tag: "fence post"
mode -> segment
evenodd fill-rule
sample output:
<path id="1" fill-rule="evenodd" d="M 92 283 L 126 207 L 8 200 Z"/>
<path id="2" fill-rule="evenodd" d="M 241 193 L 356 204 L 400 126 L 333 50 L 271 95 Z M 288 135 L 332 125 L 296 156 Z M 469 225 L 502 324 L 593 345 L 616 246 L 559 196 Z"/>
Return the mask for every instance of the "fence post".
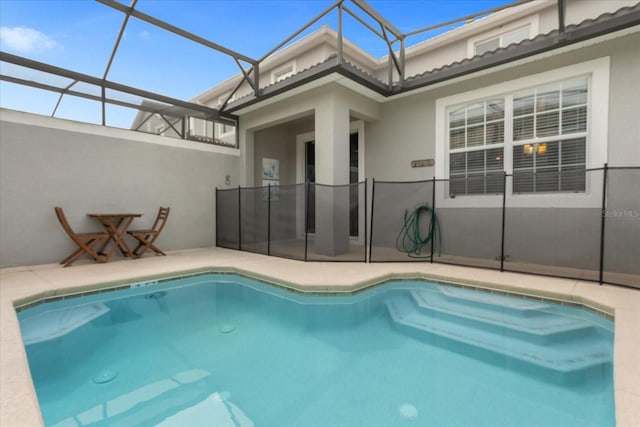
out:
<path id="1" fill-rule="evenodd" d="M 308 258 L 308 222 L 308 215 L 309 193 L 309 183 L 307 180 L 305 183 L 305 212 L 304 210 L 305 218 L 304 224 L 305 242 L 305 246 L 304 261 L 307 262 Z"/>
<path id="2" fill-rule="evenodd" d="M 432 182 L 432 210 L 431 231 L 430 229 L 431 235 L 431 246 L 430 263 L 433 264 L 434 245 L 435 235 L 435 222 L 437 217 L 435 211 L 436 189 L 436 178 L 434 175 Z"/>
<path id="3" fill-rule="evenodd" d="M 366 263 L 368 262 L 367 257 L 367 242 L 368 244 L 367 237 L 367 203 L 367 180 L 365 177 L 364 186 L 364 225 L 363 229 L 364 237 L 364 262 Z"/>
<path id="4" fill-rule="evenodd" d="M 238 248 L 241 252 L 242 250 L 242 227 L 241 216 L 242 218 L 241 211 L 241 187 L 239 184 L 238 189 Z"/>
<path id="5" fill-rule="evenodd" d="M 271 231 L 271 183 L 268 184 L 267 201 L 268 208 L 267 223 L 267 255 L 270 256 Z"/>
<path id="6" fill-rule="evenodd" d="M 218 247 L 218 240 L 219 232 L 218 234 L 219 229 L 218 224 L 218 217 L 219 217 L 218 213 L 219 209 L 218 200 L 218 189 L 216 185 L 215 190 L 215 200 L 214 200 L 216 208 L 215 209 L 215 246 Z"/>
<path id="7" fill-rule="evenodd" d="M 374 212 L 375 202 L 374 204 L 375 196 L 375 178 L 372 178 L 372 185 L 371 208 L 370 228 L 369 239 L 369 262 L 371 262 L 372 258 L 372 253 L 373 233 L 373 226 Z"/>
<path id="8" fill-rule="evenodd" d="M 506 209 L 506 189 L 507 173 L 503 171 L 503 188 L 502 209 L 502 213 L 501 236 L 501 243 L 500 266 L 500 271 L 504 273 L 504 261 L 505 257 L 504 253 L 505 239 L 505 231 Z"/>
<path id="9" fill-rule="evenodd" d="M 603 279 L 604 261 L 604 248 L 605 230 L 606 208 L 606 192 L 607 186 L 608 164 L 605 162 L 603 170 L 603 183 L 602 194 L 601 217 L 600 240 L 600 248 L 599 271 L 599 284 L 602 285 L 604 281 Z"/>

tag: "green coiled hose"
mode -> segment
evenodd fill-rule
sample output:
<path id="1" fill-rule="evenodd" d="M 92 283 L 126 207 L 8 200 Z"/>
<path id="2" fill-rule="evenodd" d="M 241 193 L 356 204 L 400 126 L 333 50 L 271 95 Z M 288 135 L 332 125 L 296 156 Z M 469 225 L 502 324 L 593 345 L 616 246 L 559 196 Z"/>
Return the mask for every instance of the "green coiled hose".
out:
<path id="1" fill-rule="evenodd" d="M 396 247 L 400 252 L 407 253 L 409 257 L 420 258 L 426 258 L 431 256 L 431 248 L 430 243 L 433 238 L 434 250 L 438 243 L 438 252 L 440 252 L 440 230 L 437 216 L 434 210 L 426 203 L 415 208 L 409 216 L 405 218 L 403 225 L 396 239 Z M 423 214 L 430 215 L 427 235 L 423 238 L 420 233 L 420 219 Z M 423 254 L 423 250 L 429 245 L 426 254 Z"/>

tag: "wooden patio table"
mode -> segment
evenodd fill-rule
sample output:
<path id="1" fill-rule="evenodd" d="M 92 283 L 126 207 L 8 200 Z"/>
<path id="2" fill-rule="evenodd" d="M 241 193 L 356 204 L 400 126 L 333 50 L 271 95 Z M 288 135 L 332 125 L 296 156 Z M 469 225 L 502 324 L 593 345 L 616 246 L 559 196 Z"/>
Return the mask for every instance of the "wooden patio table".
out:
<path id="1" fill-rule="evenodd" d="M 143 214 L 133 213 L 89 213 L 88 216 L 97 220 L 105 229 L 110 236 L 98 251 L 99 254 L 105 254 L 104 262 L 108 262 L 113 254 L 116 248 L 119 248 L 123 256 L 127 257 L 136 258 L 124 239 L 127 231 L 133 219 L 141 217 Z M 109 252 L 105 253 L 105 250 L 111 242 Z"/>

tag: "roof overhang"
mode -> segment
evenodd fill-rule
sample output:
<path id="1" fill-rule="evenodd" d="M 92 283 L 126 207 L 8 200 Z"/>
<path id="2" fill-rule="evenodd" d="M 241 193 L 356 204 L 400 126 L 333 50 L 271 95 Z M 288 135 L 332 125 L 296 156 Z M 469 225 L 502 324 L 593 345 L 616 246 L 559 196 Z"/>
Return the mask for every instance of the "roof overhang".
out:
<path id="1" fill-rule="evenodd" d="M 640 3 L 632 8 L 612 14 L 606 14 L 595 20 L 586 21 L 581 24 L 567 27 L 564 32 L 554 31 L 520 43 L 436 69 L 405 80 L 402 85 L 389 86 L 349 63 L 340 63 L 337 58 L 330 58 L 326 61 L 276 84 L 264 88 L 258 97 L 254 95 L 239 99 L 226 110 L 239 116 L 330 82 L 336 82 L 379 102 L 395 99 L 461 79 L 484 74 L 549 56 L 557 55 L 570 50 L 581 48 L 589 44 L 597 43 L 640 31 Z"/>

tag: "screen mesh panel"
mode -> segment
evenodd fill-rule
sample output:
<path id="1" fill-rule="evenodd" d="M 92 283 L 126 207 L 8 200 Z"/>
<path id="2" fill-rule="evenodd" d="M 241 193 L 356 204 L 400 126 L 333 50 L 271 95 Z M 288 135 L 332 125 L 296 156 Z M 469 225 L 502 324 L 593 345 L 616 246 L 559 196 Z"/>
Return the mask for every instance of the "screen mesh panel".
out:
<path id="1" fill-rule="evenodd" d="M 630 286 L 640 288 L 640 168 L 618 169 L 611 167 L 608 171 L 606 192 L 607 196 L 605 215 L 604 264 L 603 278 L 605 282 Z"/>
<path id="2" fill-rule="evenodd" d="M 373 196 L 371 238 L 371 261 L 423 261 L 430 258 L 431 250 L 431 242 L 422 243 L 427 237 L 430 230 L 429 226 L 431 215 L 426 209 L 416 212 L 421 206 L 432 206 L 433 192 L 433 181 L 403 182 L 374 182 Z M 405 225 L 415 211 L 418 222 L 415 228 L 407 229 L 410 224 Z M 416 231 L 418 238 L 414 238 Z"/>
<path id="3" fill-rule="evenodd" d="M 255 253 L 268 254 L 268 191 L 267 187 L 256 187 L 254 188 L 242 188 L 240 199 L 241 244 L 242 250 Z"/>
<path id="4" fill-rule="evenodd" d="M 306 198 L 305 191 L 306 184 L 297 184 L 299 185 L 277 186 L 271 187 L 270 192 L 270 254 L 279 257 L 301 260 L 305 260 L 305 235 L 304 231 L 305 217 L 305 202 Z"/>
<path id="5" fill-rule="evenodd" d="M 582 180 L 594 193 L 590 197 L 593 201 L 593 207 L 558 207 L 548 202 L 537 207 L 520 207 L 516 200 L 526 200 L 530 195 L 506 197 L 505 226 L 505 270 L 592 280 L 599 280 L 600 230 L 600 209 L 602 174 L 601 169 L 582 173 Z M 514 172 L 514 176 L 508 176 L 507 188 L 512 188 L 520 178 Z M 557 175 L 553 174 L 555 186 Z"/>
<path id="6" fill-rule="evenodd" d="M 216 190 L 216 245 L 222 247 L 233 249 L 240 249 L 239 228 L 239 189 Z"/>
<path id="7" fill-rule="evenodd" d="M 366 185 L 364 182 L 341 186 L 330 186 L 318 184 L 309 184 L 309 193 L 307 215 L 307 261 L 355 261 L 364 262 L 366 258 L 365 235 L 365 191 Z"/>
<path id="8" fill-rule="evenodd" d="M 502 196 L 505 176 L 501 173 L 492 178 L 490 194 L 479 196 L 471 194 L 467 195 L 461 194 L 455 190 L 459 184 L 454 180 L 436 180 L 436 212 L 438 219 L 441 237 L 441 244 L 438 252 L 434 254 L 434 262 L 489 268 L 500 268 L 502 213 Z"/>
<path id="9" fill-rule="evenodd" d="M 329 186 L 310 183 L 286 186 L 217 190 L 216 233 L 218 246 L 299 260 L 364 262 L 369 250 L 371 262 L 430 262 L 496 269 L 594 281 L 601 279 L 606 283 L 640 288 L 640 167 L 613 168 L 576 171 L 568 182 L 562 173 L 555 173 L 554 188 L 564 182 L 581 183 L 575 191 L 580 199 L 566 201 L 558 192 L 551 196 L 513 192 L 522 176 L 515 173 L 495 182 L 490 194 L 464 194 L 455 190 L 460 185 L 455 179 L 408 182 L 375 182 L 371 191 L 371 223 L 368 229 L 366 183 L 338 186 Z M 369 243 L 364 233 L 370 230 Z M 548 197 L 556 197 L 556 204 Z"/>

